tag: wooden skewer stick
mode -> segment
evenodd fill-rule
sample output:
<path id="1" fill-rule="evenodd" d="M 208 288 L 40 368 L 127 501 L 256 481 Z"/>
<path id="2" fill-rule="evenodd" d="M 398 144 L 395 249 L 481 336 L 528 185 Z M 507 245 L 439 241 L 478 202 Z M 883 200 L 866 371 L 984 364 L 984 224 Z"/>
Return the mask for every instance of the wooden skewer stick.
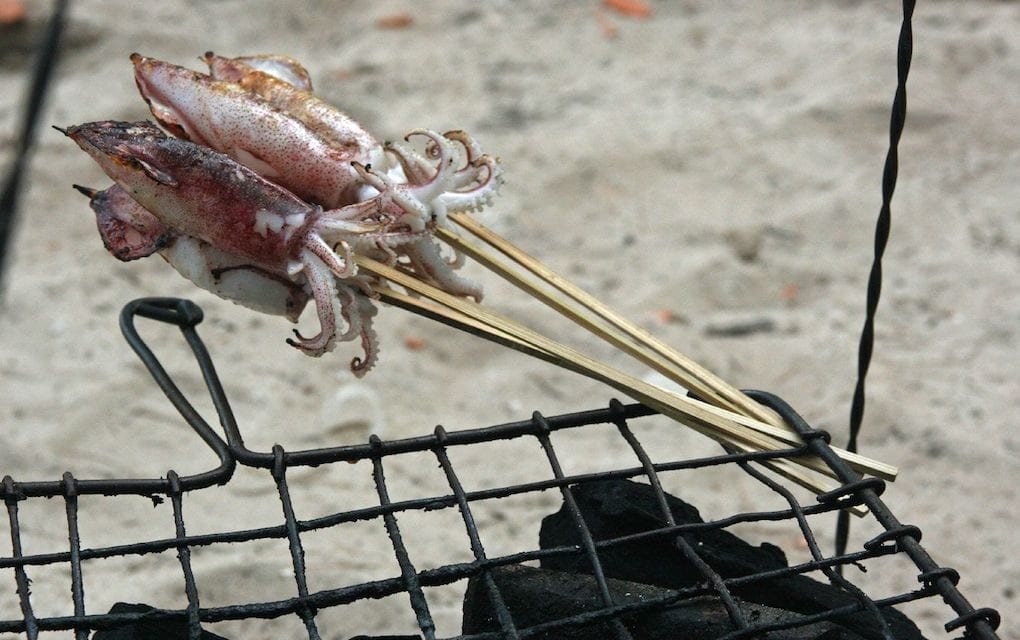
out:
<path id="1" fill-rule="evenodd" d="M 576 300 L 581 299 L 583 306 L 617 327 L 625 327 L 627 336 L 640 343 L 632 342 L 619 332 L 595 322 L 591 316 L 580 313 L 563 300 L 526 279 L 487 252 L 448 230 L 440 230 L 439 235 L 452 246 L 591 332 L 663 374 L 669 379 L 690 389 L 710 403 L 701 403 L 707 411 L 721 410 L 720 417 L 759 431 L 793 446 L 802 444 L 800 437 L 783 423 L 775 413 L 763 407 L 686 357 L 620 316 L 593 297 L 525 254 L 503 238 L 462 214 L 452 214 L 459 225 L 466 219 L 465 227 L 478 232 L 480 237 L 487 242 L 491 241 L 507 256 L 515 255 L 529 271 L 542 278 L 550 275 L 554 286 Z M 894 481 L 898 471 L 896 467 L 833 446 L 834 451 L 859 472 Z M 743 411 L 747 402 L 757 408 L 757 412 Z M 741 399 L 740 406 L 730 400 Z M 691 378 L 691 370 L 699 377 Z M 644 346 L 655 351 L 650 353 Z"/>
<path id="2" fill-rule="evenodd" d="M 534 344 L 528 342 L 480 319 L 434 302 L 411 296 L 385 286 L 376 289 L 384 301 L 422 316 L 490 340 L 529 355 L 599 380 L 578 363 L 566 361 Z M 824 477 L 806 474 L 790 458 L 760 460 L 764 465 L 801 486 L 816 493 L 826 492 L 836 488 L 837 484 Z M 726 442 L 739 452 L 753 452 L 760 449 L 743 442 L 735 442 L 721 437 L 714 431 L 707 432 L 694 425 L 690 425 L 714 439 Z M 855 515 L 864 516 L 868 509 L 856 506 L 849 509 Z M 831 476 L 830 469 L 814 465 L 813 469 Z M 634 396 L 633 389 L 622 389 L 629 395 Z M 671 410 L 661 412 L 676 419 Z M 373 264 L 365 263 L 366 270 L 373 270 Z M 803 465 L 804 458 L 797 460 Z M 688 420 L 682 420 L 686 425 Z"/>
<path id="3" fill-rule="evenodd" d="M 677 367 L 682 374 L 679 378 L 665 371 L 660 372 L 714 404 L 777 426 L 786 427 L 776 414 L 748 397 L 696 362 L 664 343 L 608 307 L 602 302 L 508 241 L 464 213 L 451 213 L 450 218 L 459 225 L 521 266 L 629 336 L 636 344 L 645 346 Z M 488 266 L 490 261 L 475 255 L 474 248 L 451 232 L 441 229 L 437 234 L 453 246 Z M 513 273 L 500 269 L 497 273 L 503 277 Z M 511 279 L 514 284 L 518 284 L 517 280 Z"/>
<path id="4" fill-rule="evenodd" d="M 742 448 L 765 451 L 786 448 L 786 444 L 771 434 L 758 432 L 773 429 L 770 425 L 761 424 L 758 431 L 746 428 L 750 419 L 687 397 L 678 395 L 623 373 L 551 340 L 536 332 L 469 301 L 452 295 L 399 270 L 358 255 L 359 267 L 428 298 L 457 313 L 456 319 L 466 316 L 473 320 L 472 331 L 495 335 L 498 341 L 521 350 L 610 385 L 652 408 L 681 422 L 712 438 Z M 820 473 L 831 475 L 831 471 L 815 457 L 807 457 L 797 462 Z M 392 299 L 394 293 L 382 288 L 380 294 Z"/>

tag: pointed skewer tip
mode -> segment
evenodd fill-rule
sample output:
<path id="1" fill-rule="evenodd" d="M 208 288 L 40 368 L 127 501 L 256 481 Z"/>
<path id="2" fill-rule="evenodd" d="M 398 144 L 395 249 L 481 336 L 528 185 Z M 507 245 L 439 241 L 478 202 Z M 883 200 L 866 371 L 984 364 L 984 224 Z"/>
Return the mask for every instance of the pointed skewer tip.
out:
<path id="1" fill-rule="evenodd" d="M 90 198 L 90 200 L 95 198 L 99 191 L 88 187 L 80 186 L 82 185 L 73 184 L 72 187 L 77 191 Z"/>

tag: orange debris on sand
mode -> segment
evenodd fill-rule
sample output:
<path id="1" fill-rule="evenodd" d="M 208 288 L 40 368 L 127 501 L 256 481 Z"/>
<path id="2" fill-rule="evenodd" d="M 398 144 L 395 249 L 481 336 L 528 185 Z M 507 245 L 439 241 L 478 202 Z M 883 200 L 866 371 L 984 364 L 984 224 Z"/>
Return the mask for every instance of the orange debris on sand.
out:
<path id="1" fill-rule="evenodd" d="M 404 338 L 404 345 L 408 350 L 415 351 L 422 350 L 426 345 L 426 341 L 419 336 L 409 335 Z"/>
<path id="2" fill-rule="evenodd" d="M 643 0 L 603 0 L 603 5 L 621 14 L 639 18 L 647 18 L 651 16 L 652 10 L 651 6 Z"/>
<path id="3" fill-rule="evenodd" d="M 406 28 L 412 25 L 414 21 L 412 16 L 409 13 L 403 12 L 386 15 L 381 17 L 376 20 L 376 26 L 383 29 L 401 29 Z"/>
<path id="4" fill-rule="evenodd" d="M 5 26 L 17 24 L 24 20 L 27 14 L 25 3 L 21 0 L 0 0 L 0 26 Z"/>

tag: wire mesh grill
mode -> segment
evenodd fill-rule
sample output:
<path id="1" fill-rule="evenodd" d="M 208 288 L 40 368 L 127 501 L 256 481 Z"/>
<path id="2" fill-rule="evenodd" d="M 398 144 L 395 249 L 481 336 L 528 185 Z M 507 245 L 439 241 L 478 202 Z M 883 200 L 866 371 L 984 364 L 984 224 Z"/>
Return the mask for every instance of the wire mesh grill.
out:
<path id="1" fill-rule="evenodd" d="M 881 613 L 888 607 L 940 596 L 947 604 L 945 629 L 968 637 L 994 638 L 1000 615 L 992 609 L 974 609 L 957 589 L 958 572 L 936 564 L 920 545 L 920 529 L 900 523 L 879 498 L 885 486 L 879 479 L 861 479 L 829 449 L 827 433 L 810 428 L 783 400 L 759 391 L 748 394 L 779 412 L 804 438 L 804 447 L 769 453 L 735 453 L 661 460 L 643 441 L 642 423 L 655 414 L 644 406 L 610 402 L 607 408 L 552 417 L 534 413 L 530 419 L 509 424 L 449 432 L 438 426 L 431 435 L 324 449 L 254 451 L 245 444 L 211 360 L 195 329 L 203 312 L 190 301 L 168 298 L 134 300 L 123 309 L 120 324 L 127 340 L 192 430 L 218 458 L 218 466 L 195 474 L 142 479 L 78 479 L 67 473 L 59 480 L 26 483 L 4 476 L 0 489 L 7 511 L 11 553 L 0 560 L 2 591 L 16 590 L 18 614 L 2 609 L 0 633 L 42 638 L 57 630 L 81 640 L 93 631 L 143 624 L 179 627 L 181 638 L 217 638 L 201 628 L 222 621 L 296 617 L 308 639 L 323 638 L 319 623 L 325 612 L 351 612 L 346 627 L 373 634 L 380 630 L 378 599 L 392 599 L 387 617 L 405 613 L 407 637 L 481 638 L 664 637 L 646 629 L 649 619 L 712 599 L 725 614 L 722 637 L 760 637 L 764 633 L 805 629 L 852 613 L 870 617 L 877 637 L 901 637 Z M 139 557 L 173 557 L 184 588 L 172 606 L 143 610 L 95 611 L 90 608 L 82 566 Z M 248 602 L 228 597 L 212 603 L 195 562 L 231 545 L 285 544 L 290 555 L 290 588 L 279 597 Z M 751 483 L 768 489 L 779 501 L 775 509 L 738 513 L 708 521 L 676 521 L 676 508 L 661 486 L 670 474 L 726 469 L 733 486 Z M 232 481 L 241 468 L 272 482 L 283 512 L 278 525 L 244 529 L 223 521 L 215 531 L 189 532 L 185 510 L 198 495 Z M 782 525 L 802 536 L 811 555 L 803 562 L 725 576 L 696 537 L 767 522 Z M 80 500 L 94 495 L 109 500 L 130 496 L 146 496 L 173 512 L 165 534 L 123 544 L 91 547 L 82 545 Z M 507 568 L 558 563 L 581 563 L 593 599 L 579 611 L 536 618 L 506 588 Z M 222 437 L 193 407 L 134 328 L 137 316 L 177 325 L 195 357 L 223 429 Z M 314 517 L 300 517 L 292 495 L 295 472 L 357 462 L 369 465 L 375 499 L 357 509 L 331 505 Z M 837 607 L 775 619 L 749 610 L 738 595 L 749 586 L 813 572 L 850 597 Z M 539 445 L 549 475 L 483 487 L 470 486 L 456 460 L 462 448 L 519 440 Z M 597 530 L 579 502 L 587 489 L 611 481 L 635 480 L 646 489 L 659 522 L 638 532 L 609 536 Z M 688 584 L 629 598 L 615 576 L 616 550 L 656 544 L 663 541 L 698 573 Z M 490 543 L 492 530 L 535 525 L 498 518 L 500 501 L 555 495 L 561 520 L 578 536 L 571 544 L 545 544 L 516 549 L 497 549 Z M 367 550 L 365 563 L 390 567 L 391 574 L 345 584 L 342 576 L 320 572 L 320 561 L 308 557 L 308 540 L 321 533 L 359 527 L 372 526 L 376 540 L 389 540 L 377 556 Z M 807 454 L 819 455 L 843 483 L 839 489 L 804 503 L 762 470 L 761 461 Z M 881 532 L 859 548 L 828 557 L 821 551 L 811 524 L 821 516 L 865 505 Z M 64 502 L 67 550 L 48 553 L 24 552 L 25 504 L 51 498 Z M 591 435 L 597 429 L 614 434 L 604 445 L 620 452 L 618 465 L 572 474 L 562 463 L 566 445 L 553 443 L 564 434 Z M 837 570 L 867 565 L 869 573 L 893 570 L 885 565 L 895 558 L 907 558 L 917 571 L 917 588 L 872 598 Z M 386 469 L 405 456 L 427 456 L 445 479 L 445 490 L 407 497 L 394 495 Z M 465 629 L 436 629 L 436 592 L 446 586 L 475 593 L 472 617 L 485 623 L 468 625 L 465 603 Z M 70 592 L 73 614 L 41 615 L 31 589 L 55 567 Z M 445 544 L 424 554 L 407 543 L 417 518 L 443 514 Z"/>

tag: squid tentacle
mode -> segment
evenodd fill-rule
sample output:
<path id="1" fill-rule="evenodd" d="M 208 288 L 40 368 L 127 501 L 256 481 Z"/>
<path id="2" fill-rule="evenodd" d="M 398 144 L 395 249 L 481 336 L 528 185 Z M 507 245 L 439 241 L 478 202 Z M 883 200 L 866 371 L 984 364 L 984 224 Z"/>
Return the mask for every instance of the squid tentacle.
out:
<path id="1" fill-rule="evenodd" d="M 452 256 L 446 260 L 447 264 L 454 269 L 460 269 L 466 262 L 466 257 L 464 253 L 458 249 L 454 248 L 452 251 Z"/>
<path id="2" fill-rule="evenodd" d="M 350 367 L 355 376 L 362 377 L 375 365 L 378 360 L 379 348 L 377 335 L 372 325 L 374 317 L 377 311 L 375 306 L 365 296 L 355 293 L 350 305 L 353 314 L 358 315 L 358 323 L 364 357 L 355 357 L 351 360 Z"/>
<path id="3" fill-rule="evenodd" d="M 479 144 L 466 132 L 462 130 L 452 130 L 443 134 L 445 138 L 457 142 L 464 148 L 465 158 L 465 165 L 458 170 L 456 179 L 453 185 L 454 189 L 459 189 L 477 181 L 479 174 L 478 170 L 480 160 L 487 157 L 483 152 Z"/>
<path id="4" fill-rule="evenodd" d="M 408 183 L 412 185 L 421 185 L 431 180 L 435 169 L 429 161 L 415 150 L 403 144 L 394 142 L 385 142 L 383 150 L 395 158 L 403 171 Z"/>
<path id="5" fill-rule="evenodd" d="M 467 164 L 470 165 L 478 158 L 484 155 L 480 146 L 475 139 L 466 132 L 460 129 L 447 131 L 443 134 L 445 138 L 461 143 L 465 150 L 467 157 Z"/>
<path id="6" fill-rule="evenodd" d="M 502 172 L 498 160 L 482 152 L 477 142 L 467 132 L 456 130 L 447 132 L 441 136 L 431 130 L 414 130 L 406 138 L 416 135 L 423 135 L 429 138 L 428 152 L 437 158 L 435 168 L 431 167 L 428 160 L 413 150 L 402 145 L 390 143 L 386 146 L 386 151 L 395 156 L 405 175 L 410 193 L 433 209 L 432 216 L 441 225 L 445 226 L 447 211 L 478 211 L 489 203 L 502 184 Z M 456 143 L 463 147 L 464 162 L 463 166 L 454 166 L 452 143 Z"/>
<path id="7" fill-rule="evenodd" d="M 398 223 L 405 224 L 413 231 L 423 231 L 426 227 L 426 223 L 431 219 L 432 214 L 427 206 L 411 194 L 406 191 L 407 187 L 403 185 L 399 185 L 386 175 L 375 171 L 370 166 L 354 161 L 352 165 L 360 177 L 379 192 L 380 203 L 384 205 L 390 201 L 405 211 L 397 220 Z"/>
<path id="8" fill-rule="evenodd" d="M 303 248 L 312 253 L 320 259 L 329 270 L 339 278 L 349 278 L 357 274 L 357 266 L 354 260 L 353 250 L 343 239 L 334 245 L 342 248 L 344 255 L 342 261 L 334 249 L 328 244 L 316 233 L 311 233 L 304 239 Z"/>
<path id="9" fill-rule="evenodd" d="M 436 199 L 439 195 L 448 190 L 453 186 L 456 176 L 457 169 L 454 165 L 454 150 L 451 142 L 437 132 L 425 129 L 414 129 L 405 136 L 405 141 L 416 135 L 427 137 L 430 141 L 430 153 L 435 155 L 436 169 L 434 174 L 428 181 L 418 184 L 409 185 L 409 191 L 418 199 L 423 202 L 430 202 Z"/>
<path id="10" fill-rule="evenodd" d="M 476 160 L 474 166 L 485 170 L 485 177 L 478 180 L 478 185 L 466 191 L 449 191 L 442 194 L 438 199 L 452 212 L 477 211 L 490 203 L 502 184 L 502 171 L 497 161 L 489 155 L 483 155 Z"/>
<path id="11" fill-rule="evenodd" d="M 344 316 L 338 294 L 336 281 L 328 266 L 314 253 L 308 249 L 303 249 L 300 253 L 303 272 L 314 299 L 320 324 L 320 332 L 309 338 L 303 337 L 297 329 L 292 330 L 297 340 L 288 339 L 287 343 L 314 357 L 318 357 L 333 349 L 337 336 L 337 320 Z"/>
<path id="12" fill-rule="evenodd" d="M 350 313 L 357 308 L 356 292 L 352 288 L 339 283 L 337 289 L 340 305 L 342 317 L 347 324 L 347 329 L 337 339 L 342 342 L 348 341 L 361 334 L 362 330 L 362 316 L 358 313 Z"/>
<path id="13" fill-rule="evenodd" d="M 483 295 L 481 285 L 454 272 L 451 264 L 442 257 L 438 245 L 429 238 L 425 238 L 419 241 L 402 248 L 410 261 L 410 266 L 418 276 L 431 280 L 441 288 L 451 294 L 473 298 L 477 302 L 481 302 Z"/>

